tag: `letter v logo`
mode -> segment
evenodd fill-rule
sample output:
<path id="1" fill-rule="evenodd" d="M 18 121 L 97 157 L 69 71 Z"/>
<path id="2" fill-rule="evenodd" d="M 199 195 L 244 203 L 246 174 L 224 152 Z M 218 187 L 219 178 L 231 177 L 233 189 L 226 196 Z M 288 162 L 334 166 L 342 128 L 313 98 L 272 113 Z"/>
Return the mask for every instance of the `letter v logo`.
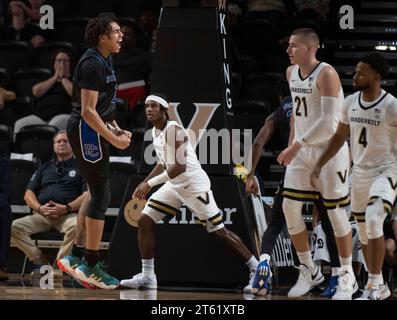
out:
<path id="1" fill-rule="evenodd" d="M 395 189 L 396 191 L 397 183 L 396 181 L 395 185 L 390 177 L 388 177 L 388 180 L 390 184 L 394 191 Z"/>
<path id="2" fill-rule="evenodd" d="M 208 191 L 205 195 L 206 199 L 205 199 L 200 196 L 197 197 L 197 199 L 206 205 L 210 204 L 209 203 L 209 196 Z"/>
<path id="3" fill-rule="evenodd" d="M 215 103 L 193 103 L 196 108 L 196 110 L 186 130 L 188 131 L 189 136 L 193 149 L 195 149 L 199 143 L 205 129 L 206 129 L 216 110 L 221 104 Z M 171 119 L 175 119 L 179 124 L 183 126 L 182 122 L 177 109 L 180 103 L 170 103 L 170 106 L 168 110 L 169 115 Z"/>
<path id="4" fill-rule="evenodd" d="M 337 173 L 343 184 L 344 183 L 345 183 L 347 175 L 347 170 L 345 170 L 343 177 L 342 174 L 339 170 Z"/>

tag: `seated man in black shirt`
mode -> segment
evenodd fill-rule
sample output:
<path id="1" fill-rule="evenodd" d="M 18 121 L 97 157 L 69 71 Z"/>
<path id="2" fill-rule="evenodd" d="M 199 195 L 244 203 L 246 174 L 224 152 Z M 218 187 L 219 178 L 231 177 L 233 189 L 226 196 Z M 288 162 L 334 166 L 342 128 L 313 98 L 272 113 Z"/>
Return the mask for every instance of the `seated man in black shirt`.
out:
<path id="1" fill-rule="evenodd" d="M 24 198 L 28 206 L 33 210 L 33 214 L 13 221 L 11 229 L 11 243 L 15 245 L 26 254 L 29 259 L 38 265 L 47 263 L 40 250 L 31 239 L 29 235 L 54 229 L 64 234 L 64 238 L 57 255 L 57 260 L 70 253 L 72 249 L 75 239 L 79 238 L 77 234 L 77 217 L 75 213 L 79 211 L 80 206 L 87 195 L 85 191 L 86 187 L 83 178 L 78 174 L 75 159 L 65 131 L 60 131 L 54 135 L 54 150 L 56 157 L 52 160 L 42 165 L 38 169 L 33 175 L 27 187 Z"/>

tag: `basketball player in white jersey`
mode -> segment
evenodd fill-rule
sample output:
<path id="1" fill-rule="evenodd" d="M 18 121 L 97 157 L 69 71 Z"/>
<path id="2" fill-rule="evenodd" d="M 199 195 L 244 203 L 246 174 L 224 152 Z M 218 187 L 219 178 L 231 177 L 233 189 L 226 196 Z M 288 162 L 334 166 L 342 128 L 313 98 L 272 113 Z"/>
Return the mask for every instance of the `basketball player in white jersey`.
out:
<path id="1" fill-rule="evenodd" d="M 289 232 L 300 262 L 300 273 L 297 283 L 289 290 L 288 297 L 298 297 L 307 293 L 315 286 L 320 284 L 324 279 L 323 275 L 312 259 L 307 230 L 302 215 L 303 202 L 322 199 L 327 210 L 335 235 L 341 266 L 337 290 L 332 299 L 351 299 L 353 294 L 358 288 L 352 268 L 352 241 L 351 228 L 344 207 L 349 204 L 348 191 L 348 180 L 349 162 L 348 147 L 346 142 L 333 160 L 328 163 L 313 187 L 310 182 L 310 174 L 317 160 L 337 128 L 339 114 L 343 98 L 343 93 L 338 75 L 333 67 L 316 59 L 316 52 L 319 46 L 319 37 L 312 29 L 297 29 L 291 35 L 287 52 L 293 65 L 287 69 L 287 76 L 293 101 L 293 142 L 278 157 L 279 164 L 287 165 L 283 195 L 283 208 Z"/>
<path id="2" fill-rule="evenodd" d="M 387 214 L 391 213 L 397 192 L 397 162 L 393 152 L 393 147 L 397 137 L 397 102 L 396 98 L 381 88 L 381 80 L 388 71 L 389 65 L 387 61 L 381 54 L 374 52 L 363 56 L 357 65 L 353 80 L 354 87 L 359 91 L 347 97 L 343 105 L 342 114 L 337 131 L 332 138 L 327 148 L 323 153 L 314 169 L 312 177 L 313 182 L 321 173 L 321 168 L 331 159 L 350 136 L 350 142 L 353 163 L 351 196 L 352 210 L 359 228 L 359 234 L 369 275 L 367 284 L 361 299 L 382 300 L 390 296 L 390 291 L 383 281 L 382 272 L 385 250 L 385 242 L 383 234 L 383 224 Z"/>
<path id="3" fill-rule="evenodd" d="M 175 121 L 169 120 L 167 112 L 168 102 L 165 96 L 159 94 L 147 96 L 145 104 L 146 117 L 154 124 L 152 133 L 154 149 L 159 159 L 159 163 L 140 185 L 135 189 L 132 198 L 144 199 L 153 186 L 165 183 L 162 187 L 150 196 L 138 222 L 138 236 L 139 248 L 142 260 L 142 272 L 136 275 L 131 279 L 121 281 L 121 285 L 132 288 L 157 288 L 157 281 L 154 269 L 154 229 L 155 223 L 167 217 L 173 218 L 184 203 L 192 212 L 206 228 L 208 233 L 212 233 L 221 240 L 245 262 L 251 272 L 249 284 L 243 290 L 250 293 L 253 279 L 258 262 L 239 237 L 224 226 L 222 214 L 215 201 L 211 189 L 211 184 L 208 176 L 202 168 L 192 147 L 187 133 L 184 128 Z"/>

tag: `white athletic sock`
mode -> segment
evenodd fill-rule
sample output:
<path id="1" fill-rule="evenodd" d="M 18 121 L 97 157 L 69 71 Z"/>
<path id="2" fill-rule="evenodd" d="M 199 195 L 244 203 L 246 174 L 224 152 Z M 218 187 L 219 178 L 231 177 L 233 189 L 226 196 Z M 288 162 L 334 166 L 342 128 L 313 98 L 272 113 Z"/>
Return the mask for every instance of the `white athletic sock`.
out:
<path id="1" fill-rule="evenodd" d="M 298 257 L 301 264 L 303 264 L 307 267 L 308 267 L 312 274 L 315 269 L 316 271 L 316 267 L 312 259 L 311 252 L 312 251 L 307 251 L 305 252 L 297 252 Z"/>
<path id="2" fill-rule="evenodd" d="M 154 275 L 154 258 L 150 259 L 142 259 L 142 273 L 149 276 Z"/>
<path id="3" fill-rule="evenodd" d="M 332 278 L 334 276 L 338 276 L 340 271 L 340 268 L 338 267 L 332 267 L 331 270 L 332 273 L 331 274 Z"/>
<path id="4" fill-rule="evenodd" d="M 348 257 L 344 258 L 340 256 L 339 257 L 340 262 L 341 266 L 348 265 L 352 266 L 352 257 L 351 255 Z"/>
<path id="5" fill-rule="evenodd" d="M 373 287 L 379 287 L 379 285 L 383 285 L 384 283 L 383 277 L 382 274 L 383 273 L 377 274 L 368 273 L 368 280 L 367 285 Z"/>
<path id="6" fill-rule="evenodd" d="M 244 263 L 247 265 L 251 272 L 255 272 L 258 264 L 258 260 L 252 255 L 250 259 Z"/>

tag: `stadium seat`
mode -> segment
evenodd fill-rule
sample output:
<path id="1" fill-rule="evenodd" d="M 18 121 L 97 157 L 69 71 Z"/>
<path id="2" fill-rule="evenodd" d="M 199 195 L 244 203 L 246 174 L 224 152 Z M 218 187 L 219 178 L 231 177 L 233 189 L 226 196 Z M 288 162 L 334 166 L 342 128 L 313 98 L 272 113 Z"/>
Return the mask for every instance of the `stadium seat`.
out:
<path id="1" fill-rule="evenodd" d="M 136 19 L 141 15 L 145 6 L 150 5 L 151 2 L 147 0 L 137 0 L 133 1 L 129 0 L 120 0 L 120 1 L 117 7 L 117 11 L 119 16 L 124 17 L 132 17 Z"/>
<path id="2" fill-rule="evenodd" d="M 32 50 L 28 42 L 20 41 L 0 41 L 0 68 L 7 68 L 13 73 L 18 70 L 29 66 L 31 62 L 32 54 Z"/>
<path id="3" fill-rule="evenodd" d="M 60 248 L 58 244 L 62 242 L 63 241 L 63 237 L 64 235 L 56 230 L 57 229 L 51 229 L 53 230 L 33 234 L 30 236 L 32 240 L 34 240 L 36 246 L 40 248 L 40 242 L 45 241 L 51 244 L 51 248 L 52 247 Z M 25 255 L 21 273 L 21 278 L 23 278 L 25 274 L 28 257 Z"/>
<path id="4" fill-rule="evenodd" d="M 10 147 L 12 140 L 12 132 L 11 128 L 6 125 L 0 124 L 0 158 L 7 157 L 10 151 Z"/>
<path id="5" fill-rule="evenodd" d="M 22 97 L 17 97 L 15 100 L 7 102 L 5 105 L 6 106 L 3 110 L 4 113 L 7 114 L 7 118 L 9 118 L 8 123 L 10 125 L 14 125 L 15 121 L 21 118 L 32 114 L 32 98 L 28 96 Z"/>
<path id="6" fill-rule="evenodd" d="M 16 133 L 16 139 L 15 143 L 17 152 L 22 153 L 33 153 L 34 156 L 40 159 L 43 163 L 50 160 L 53 155 L 53 136 L 59 130 L 55 127 L 50 125 L 30 125 L 21 128 L 20 132 Z"/>
<path id="7" fill-rule="evenodd" d="M 84 40 L 85 29 L 88 22 L 90 18 L 84 17 L 76 17 L 74 18 L 62 19 L 55 23 L 55 36 L 57 40 L 62 41 L 66 41 L 78 44 L 82 43 Z"/>
<path id="8" fill-rule="evenodd" d="M 284 77 L 280 74 L 274 73 L 264 73 L 262 74 L 255 74 L 251 75 L 246 79 L 245 86 L 245 98 L 249 100 L 266 101 L 270 104 L 271 110 L 273 110 L 278 107 L 279 103 L 279 98 L 277 92 L 277 82 Z"/>
<path id="9" fill-rule="evenodd" d="M 24 200 L 24 194 L 28 183 L 33 174 L 36 170 L 38 166 L 38 161 L 35 159 L 31 160 L 15 159 L 10 159 L 12 187 L 11 198 L 10 202 L 12 206 L 25 206 L 26 204 Z"/>
<path id="10" fill-rule="evenodd" d="M 54 10 L 54 14 L 55 20 L 69 18 L 73 16 L 73 5 L 74 1 L 56 0 L 45 0 L 43 5 L 51 5 Z"/>
<path id="11" fill-rule="evenodd" d="M 0 68 L 0 87 L 7 88 L 8 88 L 9 82 L 9 74 L 8 69 L 4 68 Z"/>
<path id="12" fill-rule="evenodd" d="M 44 68 L 31 68 L 22 70 L 16 72 L 13 78 L 14 87 L 16 92 L 17 96 L 28 96 L 33 97 L 32 88 L 40 79 L 50 78 L 51 74 L 51 70 Z"/>
<path id="13" fill-rule="evenodd" d="M 114 1 L 104 0 L 85 0 L 83 1 L 75 1 L 74 6 L 74 12 L 76 16 L 79 16 L 96 17 L 99 13 L 104 12 L 113 12 L 114 10 Z"/>
<path id="14" fill-rule="evenodd" d="M 249 54 L 257 57 L 266 54 L 266 50 L 270 48 L 274 45 L 274 32 L 273 27 L 269 21 L 265 19 L 257 19 L 252 21 L 247 19 L 242 23 L 241 28 L 242 35 L 240 39 L 236 44 L 238 50 L 240 54 Z"/>

